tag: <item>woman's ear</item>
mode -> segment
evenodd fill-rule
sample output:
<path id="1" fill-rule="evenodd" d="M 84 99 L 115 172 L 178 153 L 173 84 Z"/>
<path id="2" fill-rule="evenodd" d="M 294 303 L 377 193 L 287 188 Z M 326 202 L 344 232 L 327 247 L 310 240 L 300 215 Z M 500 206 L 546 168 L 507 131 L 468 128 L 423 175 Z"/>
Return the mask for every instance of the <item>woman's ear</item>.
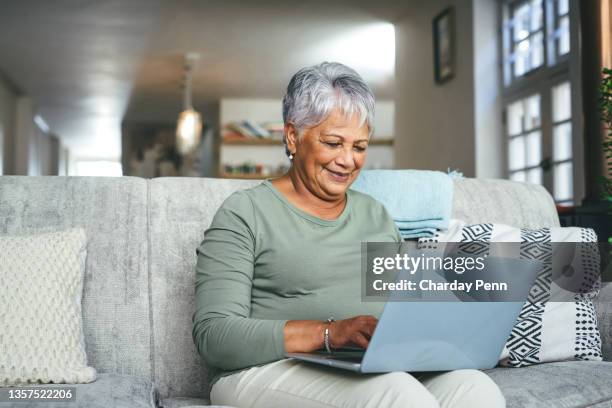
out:
<path id="1" fill-rule="evenodd" d="M 284 132 L 288 151 L 292 154 L 295 154 L 296 150 L 297 138 L 298 137 L 296 128 L 295 127 L 292 123 L 286 123 L 284 126 Z"/>

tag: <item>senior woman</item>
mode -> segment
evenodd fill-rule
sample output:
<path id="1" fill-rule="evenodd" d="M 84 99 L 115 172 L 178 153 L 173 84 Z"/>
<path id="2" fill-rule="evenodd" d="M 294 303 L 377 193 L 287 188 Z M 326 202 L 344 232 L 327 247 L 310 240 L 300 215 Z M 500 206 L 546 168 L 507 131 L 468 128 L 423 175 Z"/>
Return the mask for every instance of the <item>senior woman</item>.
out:
<path id="1" fill-rule="evenodd" d="M 196 273 L 196 308 L 193 331 L 194 343 L 210 371 L 212 404 L 263 408 L 282 407 L 504 407 L 505 400 L 495 383 L 479 370 L 460 370 L 416 377 L 408 373 L 360 374 L 285 359 L 286 352 L 309 352 L 323 348 L 326 327 L 331 348 L 350 346 L 367 347 L 383 307 L 383 303 L 361 302 L 361 241 L 402 242 L 399 232 L 384 206 L 369 196 L 349 189 L 365 162 L 369 140 L 373 131 L 374 97 L 368 86 L 354 70 L 337 63 L 323 63 L 299 71 L 292 77 L 283 101 L 285 148 L 291 163 L 289 171 L 278 179 L 266 180 L 252 188 L 233 193 L 219 208 L 198 250 Z M 326 320 L 332 316 L 338 319 L 330 323 Z"/>

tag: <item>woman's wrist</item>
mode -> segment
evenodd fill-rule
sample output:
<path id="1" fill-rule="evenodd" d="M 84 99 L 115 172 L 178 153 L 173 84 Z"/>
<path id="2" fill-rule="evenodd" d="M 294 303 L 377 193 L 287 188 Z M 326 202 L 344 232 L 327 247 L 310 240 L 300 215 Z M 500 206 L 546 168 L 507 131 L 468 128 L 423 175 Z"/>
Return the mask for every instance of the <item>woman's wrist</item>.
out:
<path id="1" fill-rule="evenodd" d="M 324 346 L 325 350 L 329 353 L 332 353 L 332 349 L 331 334 L 331 329 L 332 323 L 336 321 L 335 320 L 334 318 L 328 318 L 325 323 L 326 323 L 326 326 L 324 330 Z"/>
<path id="2" fill-rule="evenodd" d="M 324 344 L 324 333 L 328 323 L 324 321 L 312 320 L 291 320 L 286 323 L 284 330 L 285 348 L 287 353 L 298 352 L 311 352 L 325 347 Z"/>

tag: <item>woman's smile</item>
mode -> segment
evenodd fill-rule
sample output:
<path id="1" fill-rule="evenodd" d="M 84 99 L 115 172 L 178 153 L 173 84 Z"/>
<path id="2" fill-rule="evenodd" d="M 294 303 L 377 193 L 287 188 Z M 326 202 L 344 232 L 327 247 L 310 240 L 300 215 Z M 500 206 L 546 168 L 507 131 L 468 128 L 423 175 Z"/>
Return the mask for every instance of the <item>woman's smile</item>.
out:
<path id="1" fill-rule="evenodd" d="M 324 168 L 330 176 L 331 180 L 338 182 L 342 182 L 343 183 L 348 181 L 350 177 L 350 173 L 346 172 L 339 172 L 333 171 L 327 168 Z"/>

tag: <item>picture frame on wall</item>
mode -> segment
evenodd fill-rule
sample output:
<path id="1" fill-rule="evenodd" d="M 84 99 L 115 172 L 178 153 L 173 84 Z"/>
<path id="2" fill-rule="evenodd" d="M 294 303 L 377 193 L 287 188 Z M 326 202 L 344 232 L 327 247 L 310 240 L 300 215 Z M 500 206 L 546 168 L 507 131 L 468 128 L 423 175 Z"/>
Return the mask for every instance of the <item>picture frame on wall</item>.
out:
<path id="1" fill-rule="evenodd" d="M 453 78 L 455 74 L 455 18 L 454 7 L 448 7 L 435 17 L 432 24 L 433 29 L 434 51 L 434 79 L 437 84 L 442 84 Z"/>

